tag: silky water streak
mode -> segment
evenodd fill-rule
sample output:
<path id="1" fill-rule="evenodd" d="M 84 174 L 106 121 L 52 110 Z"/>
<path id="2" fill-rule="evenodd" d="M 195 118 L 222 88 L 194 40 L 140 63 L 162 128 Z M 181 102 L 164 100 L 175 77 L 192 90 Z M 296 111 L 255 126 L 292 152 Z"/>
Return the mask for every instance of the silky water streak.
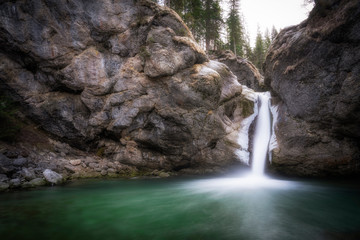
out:
<path id="1" fill-rule="evenodd" d="M 261 176 L 264 174 L 264 169 L 266 164 L 266 160 L 269 152 L 269 145 L 271 134 L 271 121 L 270 102 L 271 94 L 268 92 L 257 93 L 258 97 L 258 115 L 256 120 L 255 133 L 253 138 L 252 165 L 252 172 L 254 175 Z"/>

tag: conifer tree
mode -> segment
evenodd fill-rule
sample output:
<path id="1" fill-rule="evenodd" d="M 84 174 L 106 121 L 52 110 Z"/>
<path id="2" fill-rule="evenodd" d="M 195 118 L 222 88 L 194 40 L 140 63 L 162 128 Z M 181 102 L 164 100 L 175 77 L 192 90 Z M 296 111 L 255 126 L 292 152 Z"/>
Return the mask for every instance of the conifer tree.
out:
<path id="1" fill-rule="evenodd" d="M 269 31 L 267 28 L 265 31 L 264 37 L 263 41 L 264 39 L 264 52 L 266 53 L 270 47 L 271 43 L 272 42 L 270 36 Z"/>
<path id="2" fill-rule="evenodd" d="M 198 42 L 201 42 L 204 38 L 205 32 L 204 25 L 205 27 L 204 18 L 203 20 L 204 13 L 203 0 L 184 0 L 184 9 L 182 17 L 184 21 L 190 29 L 192 31 L 193 35 Z"/>
<path id="3" fill-rule="evenodd" d="M 271 41 L 273 41 L 276 37 L 278 34 L 278 32 L 274 26 L 272 27 L 271 36 Z"/>
<path id="4" fill-rule="evenodd" d="M 235 54 L 236 55 L 242 56 L 244 55 L 244 51 L 243 47 L 244 45 L 243 32 L 243 25 L 242 27 L 239 11 L 239 0 L 231 0 L 229 1 L 230 5 L 230 12 L 226 22 L 227 24 L 228 39 L 230 51 L 231 49 Z"/>
<path id="5" fill-rule="evenodd" d="M 258 69 L 262 72 L 262 66 L 264 61 L 265 55 L 264 41 L 261 33 L 259 27 L 258 30 L 256 40 L 255 47 L 253 51 L 253 59 L 252 61 Z"/>
<path id="6" fill-rule="evenodd" d="M 223 21 L 221 15 L 221 9 L 220 4 L 218 0 L 205 0 L 204 23 L 205 21 L 205 34 L 206 50 L 209 51 L 211 46 L 209 45 L 212 45 L 213 49 L 215 48 L 219 38 L 220 38 L 220 32 Z"/>
<path id="7" fill-rule="evenodd" d="M 253 58 L 253 53 L 250 42 L 250 37 L 246 34 L 244 37 L 245 41 L 244 42 L 244 56 L 242 57 L 249 59 L 251 62 Z"/>
<path id="8" fill-rule="evenodd" d="M 164 1 L 164 5 L 170 7 L 171 7 L 171 0 L 162 0 Z"/>
<path id="9" fill-rule="evenodd" d="M 180 17 L 183 17 L 184 12 L 185 8 L 185 0 L 174 0 L 170 2 L 170 6 L 173 10 L 177 12 Z"/>

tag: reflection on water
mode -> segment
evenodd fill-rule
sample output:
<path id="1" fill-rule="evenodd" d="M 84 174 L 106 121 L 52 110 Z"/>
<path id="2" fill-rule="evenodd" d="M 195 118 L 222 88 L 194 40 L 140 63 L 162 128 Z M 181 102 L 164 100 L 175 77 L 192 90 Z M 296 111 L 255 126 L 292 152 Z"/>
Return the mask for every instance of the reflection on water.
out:
<path id="1" fill-rule="evenodd" d="M 358 239 L 360 228 L 360 191 L 350 185 L 335 187 L 315 182 L 299 182 L 254 178 L 222 178 L 218 179 L 169 179 L 86 181 L 78 182 L 62 187 L 45 188 L 33 191 L 0 194 L 0 239 L 121 239 L 287 239 Z"/>

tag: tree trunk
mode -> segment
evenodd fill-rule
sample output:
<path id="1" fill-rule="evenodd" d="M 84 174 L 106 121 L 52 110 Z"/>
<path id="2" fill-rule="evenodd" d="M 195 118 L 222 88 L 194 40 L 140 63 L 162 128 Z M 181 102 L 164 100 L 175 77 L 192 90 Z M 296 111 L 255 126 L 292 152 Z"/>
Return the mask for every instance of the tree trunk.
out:
<path id="1" fill-rule="evenodd" d="M 235 36 L 233 39 L 234 49 L 234 53 L 236 57 L 237 54 L 236 49 L 236 45 Z"/>
<path id="2" fill-rule="evenodd" d="M 210 33 L 211 29 L 210 31 L 211 26 L 210 19 L 209 13 L 210 15 L 210 6 L 211 2 L 210 0 L 206 0 L 206 5 L 205 12 L 206 16 L 205 21 L 205 33 L 206 49 L 207 53 L 210 49 L 210 37 L 211 39 Z"/>

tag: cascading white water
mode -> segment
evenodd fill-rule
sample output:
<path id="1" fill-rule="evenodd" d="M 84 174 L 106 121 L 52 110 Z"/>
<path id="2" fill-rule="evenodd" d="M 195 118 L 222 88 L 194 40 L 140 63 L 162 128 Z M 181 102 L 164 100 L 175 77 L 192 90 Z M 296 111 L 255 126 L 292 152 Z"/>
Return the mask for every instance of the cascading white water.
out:
<path id="1" fill-rule="evenodd" d="M 269 92 L 265 92 L 261 93 L 258 93 L 258 113 L 255 132 L 253 140 L 252 163 L 252 173 L 257 176 L 261 176 L 264 174 L 264 170 L 267 156 L 269 147 L 269 143 L 271 134 L 271 115 L 269 106 L 270 98 L 271 97 Z"/>
<path id="2" fill-rule="evenodd" d="M 248 164 L 249 162 L 248 155 L 248 141 L 242 138 L 248 138 L 248 131 L 251 123 L 257 115 L 255 134 L 253 138 L 252 157 L 252 170 L 251 174 L 243 174 L 239 175 L 237 172 L 237 177 L 233 178 L 225 178 L 205 180 L 200 181 L 191 185 L 200 191 L 205 191 L 209 190 L 218 191 L 226 191 L 235 189 L 267 187 L 272 188 L 285 188 L 294 184 L 287 181 L 272 179 L 264 175 L 265 164 L 268 156 L 270 161 L 270 151 L 277 147 L 277 141 L 274 133 L 276 126 L 278 111 L 278 107 L 275 105 L 271 106 L 270 101 L 271 97 L 270 92 L 255 92 L 252 90 L 244 87 L 243 92 L 248 99 L 252 101 L 257 100 L 254 106 L 254 113 L 243 121 L 243 124 L 239 131 L 239 137 L 238 142 L 241 149 L 237 153 L 239 157 L 244 163 Z"/>

